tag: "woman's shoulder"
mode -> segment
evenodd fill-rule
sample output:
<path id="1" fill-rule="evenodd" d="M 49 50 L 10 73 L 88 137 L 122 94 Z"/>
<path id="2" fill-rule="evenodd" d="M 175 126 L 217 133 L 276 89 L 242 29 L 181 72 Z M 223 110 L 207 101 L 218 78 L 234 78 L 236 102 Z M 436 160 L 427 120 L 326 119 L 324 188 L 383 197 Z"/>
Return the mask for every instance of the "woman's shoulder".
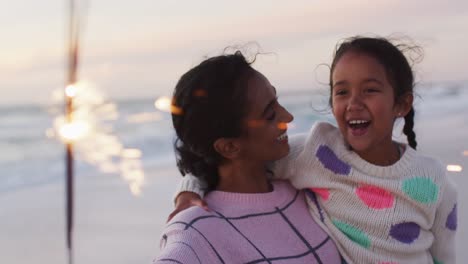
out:
<path id="1" fill-rule="evenodd" d="M 188 227 L 203 219 L 207 219 L 213 217 L 217 217 L 214 212 L 204 210 L 204 209 L 198 206 L 193 206 L 189 208 L 180 212 L 171 219 L 166 225 L 164 232 L 165 233 L 175 232 L 177 230 L 184 230 Z"/>
<path id="2" fill-rule="evenodd" d="M 207 232 L 208 228 L 202 226 L 207 223 L 200 225 L 200 221 L 214 217 L 213 213 L 208 212 L 201 208 L 196 206 L 193 206 L 181 212 L 168 222 L 161 235 L 160 240 L 160 252 L 158 257 L 152 263 L 165 263 L 169 260 L 178 262 L 179 263 L 191 263 L 194 259 L 198 258 L 200 263 L 211 263 L 217 260 L 216 259 L 205 238 L 203 234 Z M 216 229 L 216 227 L 212 227 L 212 229 Z"/>

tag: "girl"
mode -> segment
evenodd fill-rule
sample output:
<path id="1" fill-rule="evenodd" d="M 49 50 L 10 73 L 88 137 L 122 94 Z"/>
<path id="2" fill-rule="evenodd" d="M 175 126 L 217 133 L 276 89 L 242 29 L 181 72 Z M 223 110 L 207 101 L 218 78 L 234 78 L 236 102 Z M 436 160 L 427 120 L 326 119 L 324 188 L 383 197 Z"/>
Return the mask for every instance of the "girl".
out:
<path id="1" fill-rule="evenodd" d="M 296 188 L 312 190 L 308 196 L 309 209 L 314 218 L 327 230 L 336 243 L 343 257 L 350 263 L 455 263 L 455 235 L 457 219 L 456 190 L 445 176 L 443 167 L 436 161 L 415 151 L 417 145 L 413 128 L 414 109 L 412 105 L 414 80 L 412 70 L 402 51 L 386 39 L 378 38 L 354 37 L 343 42 L 337 49 L 331 66 L 330 83 L 330 103 L 338 128 L 326 123 L 316 123 L 308 135 L 295 136 L 291 141 L 290 155 L 274 164 L 274 178 L 289 179 Z M 403 131 L 408 139 L 408 145 L 393 141 L 392 136 L 394 121 L 399 118 L 404 118 L 405 123 Z M 190 180 L 186 180 L 181 189 L 188 191 L 201 191 L 186 187 Z"/>
<path id="2" fill-rule="evenodd" d="M 174 93 L 173 124 L 177 135 L 176 148 L 178 169 L 184 174 L 190 173 L 206 181 L 211 192 L 206 196 L 212 210 L 208 212 L 196 207 L 177 215 L 165 228 L 161 241 L 161 253 L 153 263 L 269 263 L 279 261 L 283 263 L 340 263 L 341 259 L 337 249 L 327 233 L 321 229 L 308 212 L 304 193 L 296 190 L 288 183 L 283 181 L 270 182 L 265 163 L 285 157 L 290 152 L 286 135 L 287 125 L 294 117 L 278 103 L 275 89 L 263 75 L 252 68 L 241 53 L 211 58 L 206 60 L 183 75 L 176 86 Z"/>

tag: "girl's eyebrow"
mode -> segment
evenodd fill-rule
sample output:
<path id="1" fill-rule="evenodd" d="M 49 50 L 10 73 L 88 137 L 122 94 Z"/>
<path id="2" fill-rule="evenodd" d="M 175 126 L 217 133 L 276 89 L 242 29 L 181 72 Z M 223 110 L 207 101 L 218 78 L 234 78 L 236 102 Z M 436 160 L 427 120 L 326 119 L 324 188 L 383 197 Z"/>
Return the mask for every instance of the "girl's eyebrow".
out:
<path id="1" fill-rule="evenodd" d="M 382 81 L 379 80 L 374 78 L 367 78 L 369 79 L 365 79 L 363 82 L 363 83 L 374 82 L 378 83 L 379 84 L 383 85 Z"/>
<path id="2" fill-rule="evenodd" d="M 344 85 L 348 83 L 346 80 L 339 80 L 341 81 L 336 81 L 338 82 L 334 83 L 332 87 L 339 86 L 340 85 Z"/>
<path id="3" fill-rule="evenodd" d="M 362 83 L 366 83 L 373 82 L 377 83 L 381 85 L 383 85 L 383 82 L 375 78 L 367 78 L 362 81 Z M 349 83 L 345 80 L 340 80 L 333 84 L 333 87 L 341 85 L 345 85 Z"/>

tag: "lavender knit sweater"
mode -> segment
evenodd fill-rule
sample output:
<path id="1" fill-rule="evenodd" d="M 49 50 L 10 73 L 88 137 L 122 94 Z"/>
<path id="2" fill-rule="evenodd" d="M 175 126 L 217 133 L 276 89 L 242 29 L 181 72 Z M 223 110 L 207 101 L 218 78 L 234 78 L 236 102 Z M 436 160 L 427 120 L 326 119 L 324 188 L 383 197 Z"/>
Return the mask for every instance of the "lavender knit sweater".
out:
<path id="1" fill-rule="evenodd" d="M 320 263 L 341 263 L 339 254 L 335 245 L 328 235 L 318 226 L 308 212 L 303 192 L 295 190 L 289 183 L 280 181 L 273 182 L 274 190 L 269 193 L 245 194 L 214 191 L 204 197 L 213 211 L 207 212 L 198 207 L 193 207 L 180 213 L 168 223 L 163 233 L 160 246 L 161 250 L 160 254 L 152 263 Z"/>

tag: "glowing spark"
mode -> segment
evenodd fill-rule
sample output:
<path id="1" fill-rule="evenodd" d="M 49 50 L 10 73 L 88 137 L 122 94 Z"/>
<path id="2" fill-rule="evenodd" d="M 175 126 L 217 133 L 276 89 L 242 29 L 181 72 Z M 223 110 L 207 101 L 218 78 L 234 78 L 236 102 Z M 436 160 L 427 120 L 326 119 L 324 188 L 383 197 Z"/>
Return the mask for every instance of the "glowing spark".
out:
<path id="1" fill-rule="evenodd" d="M 172 99 L 166 96 L 162 96 L 156 100 L 154 104 L 156 108 L 157 109 L 161 111 L 168 112 L 170 112 L 175 115 L 181 115 L 182 113 L 182 109 L 172 104 Z"/>
<path id="2" fill-rule="evenodd" d="M 137 196 L 141 195 L 141 188 L 140 188 L 138 183 L 133 183 L 130 185 L 130 189 L 133 195 Z"/>
<path id="3" fill-rule="evenodd" d="M 105 173 L 117 173 L 119 170 L 117 166 L 109 162 L 106 162 L 101 164 L 100 163 L 99 168 L 100 170 Z"/>
<path id="4" fill-rule="evenodd" d="M 252 128 L 257 128 L 265 125 L 267 121 L 263 120 L 252 119 L 247 121 L 247 125 Z"/>
<path id="5" fill-rule="evenodd" d="M 130 123 L 143 123 L 162 120 L 162 116 L 161 113 L 157 112 L 152 113 L 146 112 L 142 112 L 144 113 L 140 113 L 132 115 L 127 118 L 127 121 Z"/>
<path id="6" fill-rule="evenodd" d="M 170 110 L 172 114 L 177 115 L 181 115 L 183 113 L 182 109 L 174 105 L 171 105 L 171 106 Z"/>
<path id="7" fill-rule="evenodd" d="M 71 97 L 75 97 L 77 93 L 77 88 L 73 85 L 69 85 L 65 88 L 65 92 L 66 96 Z"/>
<path id="8" fill-rule="evenodd" d="M 142 154 L 140 150 L 138 149 L 126 149 L 124 150 L 123 150 L 121 155 L 126 158 L 133 159 L 141 158 Z"/>
<path id="9" fill-rule="evenodd" d="M 447 165 L 447 171 L 454 172 L 461 172 L 462 170 L 462 166 L 458 165 Z"/>
<path id="10" fill-rule="evenodd" d="M 294 129 L 296 127 L 295 123 L 288 123 L 287 125 L 288 129 Z"/>
<path id="11" fill-rule="evenodd" d="M 284 122 L 279 122 L 277 126 L 279 129 L 284 130 L 288 128 L 288 124 Z"/>
<path id="12" fill-rule="evenodd" d="M 77 158 L 94 165 L 102 172 L 113 174 L 119 174 L 128 184 L 130 191 L 135 195 L 141 194 L 141 189 L 144 183 L 144 173 L 142 164 L 140 160 L 142 155 L 140 150 L 132 148 L 125 148 L 117 136 L 112 134 L 113 129 L 112 122 L 119 117 L 117 107 L 114 103 L 106 101 L 104 97 L 95 86 L 89 83 L 79 82 L 73 85 L 74 88 L 67 87 L 67 96 L 73 95 L 74 108 L 72 114 L 73 118 L 73 122 L 67 123 L 64 115 L 58 114 L 62 112 L 57 109 L 62 106 L 57 103 L 64 99 L 56 92 L 53 93 L 53 98 L 57 104 L 49 110 L 50 114 L 57 115 L 54 122 L 54 128 L 46 131 L 47 137 L 59 137 L 63 140 L 68 141 L 73 141 Z M 161 117 L 161 112 L 157 114 Z"/>
<path id="13" fill-rule="evenodd" d="M 75 141 L 84 137 L 89 133 L 90 129 L 89 125 L 85 122 L 81 121 L 76 121 L 68 124 L 64 124 L 59 130 L 59 133 L 61 137 L 67 141 Z"/>
<path id="14" fill-rule="evenodd" d="M 197 97 L 206 97 L 207 95 L 207 94 L 206 90 L 202 89 L 196 89 L 193 93 L 194 96 Z"/>
<path id="15" fill-rule="evenodd" d="M 169 112 L 170 112 L 171 108 L 171 100 L 169 97 L 163 96 L 156 100 L 154 104 L 157 110 L 158 109 L 162 111 Z"/>

